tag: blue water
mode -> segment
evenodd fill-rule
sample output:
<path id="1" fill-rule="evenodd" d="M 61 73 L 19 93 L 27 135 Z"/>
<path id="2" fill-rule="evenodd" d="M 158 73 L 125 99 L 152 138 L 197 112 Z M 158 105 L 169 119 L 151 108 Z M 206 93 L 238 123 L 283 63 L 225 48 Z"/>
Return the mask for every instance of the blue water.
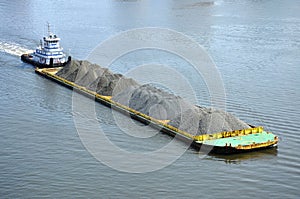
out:
<path id="1" fill-rule="evenodd" d="M 172 0 L 160 1 L 112 1 L 21 1 L 10 1 L 2 0 L 0 4 L 0 130 L 0 198 L 30 198 L 34 197 L 69 198 L 135 198 L 139 197 L 152 198 L 196 197 L 200 198 L 232 198 L 237 197 L 254 198 L 299 198 L 300 164 L 299 147 L 300 69 L 299 53 L 300 49 L 300 1 L 268 1 L 232 0 L 200 1 L 193 0 L 179 1 Z M 230 156 L 202 156 L 192 149 L 188 149 L 180 158 L 168 166 L 156 171 L 138 174 L 122 172 L 109 167 L 97 160 L 86 150 L 77 133 L 73 118 L 72 91 L 35 74 L 31 66 L 20 61 L 19 55 L 29 49 L 34 49 L 47 30 L 45 25 L 47 21 L 51 23 L 55 32 L 62 38 L 62 45 L 75 59 L 85 59 L 98 44 L 119 33 L 133 28 L 150 27 L 169 28 L 180 32 L 195 40 L 206 49 L 218 67 L 226 92 L 226 110 L 251 124 L 262 125 L 268 130 L 279 136 L 280 141 L 277 149 Z M 129 151 L 152 151 L 165 145 L 172 139 L 165 135 L 158 135 L 150 139 L 137 140 L 123 134 L 111 116 L 111 110 L 97 103 L 95 109 L 98 120 L 109 136 L 117 145 Z M 123 73 L 138 64 L 150 62 L 154 59 L 161 61 L 188 75 L 188 71 L 179 59 L 161 53 L 148 51 L 141 56 L 146 59 L 139 60 L 136 55 L 131 54 L 118 61 L 112 67 L 113 71 Z M 199 101 L 209 105 L 205 83 L 191 85 L 200 89 Z M 178 149 L 186 147 L 184 143 L 177 141 Z"/>

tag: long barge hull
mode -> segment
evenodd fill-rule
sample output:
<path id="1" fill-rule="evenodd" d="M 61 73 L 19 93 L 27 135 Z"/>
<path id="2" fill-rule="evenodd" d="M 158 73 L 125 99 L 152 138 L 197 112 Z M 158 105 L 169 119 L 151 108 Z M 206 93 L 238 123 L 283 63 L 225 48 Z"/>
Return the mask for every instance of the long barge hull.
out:
<path id="1" fill-rule="evenodd" d="M 246 152 L 269 148 L 277 146 L 278 141 L 278 137 L 269 132 L 265 132 L 262 127 L 257 127 L 229 132 L 223 132 L 212 134 L 199 135 L 195 136 L 174 127 L 162 121 L 156 119 L 125 106 L 112 100 L 110 96 L 103 96 L 67 80 L 56 75 L 55 74 L 61 69 L 58 67 L 56 68 L 35 68 L 36 73 L 60 84 L 66 87 L 97 101 L 104 105 L 128 116 L 144 124 L 149 125 L 154 128 L 158 129 L 163 133 L 173 136 L 187 143 L 192 147 L 197 150 L 205 151 L 211 154 L 230 154 Z"/>

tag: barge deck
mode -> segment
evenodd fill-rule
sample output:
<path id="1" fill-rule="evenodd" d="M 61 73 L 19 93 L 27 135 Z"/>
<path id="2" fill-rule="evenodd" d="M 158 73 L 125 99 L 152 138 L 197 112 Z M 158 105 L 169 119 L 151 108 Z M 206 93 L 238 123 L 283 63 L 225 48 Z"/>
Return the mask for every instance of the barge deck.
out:
<path id="1" fill-rule="evenodd" d="M 209 153 L 220 154 L 228 154 L 245 152 L 273 147 L 277 145 L 278 141 L 278 137 L 271 133 L 264 131 L 263 127 L 255 127 L 248 129 L 238 130 L 230 132 L 224 132 L 209 134 L 195 136 L 174 127 L 170 125 L 165 121 L 158 120 L 121 104 L 116 102 L 111 99 L 111 96 L 106 96 L 100 95 L 94 92 L 58 76 L 56 74 L 62 67 L 58 67 L 54 68 L 35 68 L 36 73 L 60 84 L 95 100 L 134 119 L 152 127 L 158 129 L 162 132 L 180 139 L 191 144 L 192 148 L 204 150 L 206 147 Z"/>

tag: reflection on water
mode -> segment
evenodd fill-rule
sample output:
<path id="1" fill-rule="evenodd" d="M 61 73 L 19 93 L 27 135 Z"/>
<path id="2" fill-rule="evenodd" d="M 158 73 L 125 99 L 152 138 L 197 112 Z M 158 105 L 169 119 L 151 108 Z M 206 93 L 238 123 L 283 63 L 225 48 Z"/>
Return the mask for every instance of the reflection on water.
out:
<path id="1" fill-rule="evenodd" d="M 204 1 L 202 2 L 195 2 L 197 3 L 188 4 L 184 5 L 181 9 L 197 8 L 200 7 L 213 6 L 215 4 L 214 1 Z"/>
<path id="2" fill-rule="evenodd" d="M 269 159 L 276 158 L 278 151 L 277 147 L 275 147 L 271 148 L 247 153 L 242 153 L 230 155 L 210 155 L 207 159 L 219 161 L 223 161 L 227 164 L 240 164 L 247 161 L 254 161 L 265 160 Z"/>

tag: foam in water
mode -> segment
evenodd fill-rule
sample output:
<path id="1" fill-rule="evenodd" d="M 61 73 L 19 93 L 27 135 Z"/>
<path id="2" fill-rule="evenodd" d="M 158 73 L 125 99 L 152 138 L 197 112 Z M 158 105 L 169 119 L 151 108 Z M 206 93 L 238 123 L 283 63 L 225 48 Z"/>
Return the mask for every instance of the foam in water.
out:
<path id="1" fill-rule="evenodd" d="M 15 43 L 3 42 L 0 41 L 0 52 L 4 52 L 15 56 L 20 56 L 25 53 L 29 53 L 33 51 L 28 49 L 24 47 L 23 47 L 20 45 Z"/>

